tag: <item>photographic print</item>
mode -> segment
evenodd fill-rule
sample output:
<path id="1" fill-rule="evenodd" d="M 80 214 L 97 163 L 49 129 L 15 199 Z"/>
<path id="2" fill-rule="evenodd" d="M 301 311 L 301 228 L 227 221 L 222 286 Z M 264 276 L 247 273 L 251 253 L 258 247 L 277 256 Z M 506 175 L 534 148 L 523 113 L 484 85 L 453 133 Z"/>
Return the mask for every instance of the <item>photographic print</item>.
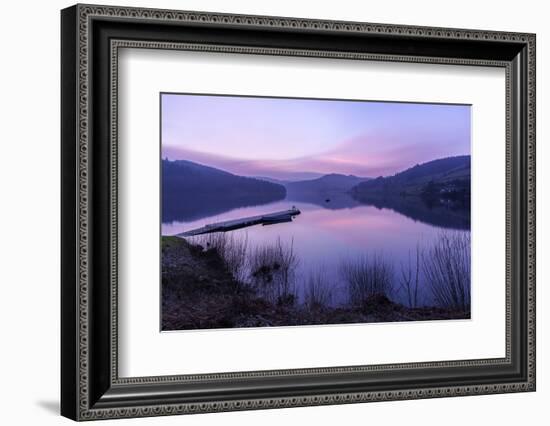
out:
<path id="1" fill-rule="evenodd" d="M 172 93 L 161 93 L 161 330 L 210 329 L 469 319 L 471 302 L 470 217 L 471 160 L 471 105 Z"/>

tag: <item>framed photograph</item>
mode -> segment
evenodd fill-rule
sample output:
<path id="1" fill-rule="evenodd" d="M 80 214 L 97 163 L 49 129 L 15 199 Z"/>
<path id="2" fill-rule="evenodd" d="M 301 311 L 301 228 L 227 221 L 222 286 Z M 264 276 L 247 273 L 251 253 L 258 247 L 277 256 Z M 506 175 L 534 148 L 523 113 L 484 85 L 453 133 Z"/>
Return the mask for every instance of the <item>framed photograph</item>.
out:
<path id="1" fill-rule="evenodd" d="M 62 85 L 62 343 L 61 412 L 73 420 L 133 417 L 529 391 L 535 391 L 535 34 L 531 34 L 86 5 L 77 5 L 61 11 Z"/>

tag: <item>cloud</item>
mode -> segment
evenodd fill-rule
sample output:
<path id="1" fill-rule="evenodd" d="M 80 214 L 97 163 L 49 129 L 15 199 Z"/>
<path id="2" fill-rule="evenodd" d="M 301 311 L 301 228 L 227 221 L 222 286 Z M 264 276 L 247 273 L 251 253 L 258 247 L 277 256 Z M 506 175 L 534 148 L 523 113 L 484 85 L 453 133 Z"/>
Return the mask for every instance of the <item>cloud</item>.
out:
<path id="1" fill-rule="evenodd" d="M 221 154 L 212 154 L 169 145 L 163 146 L 162 151 L 163 158 L 187 160 L 218 168 L 236 174 L 248 176 L 264 176 L 279 179 L 294 180 L 311 178 L 330 173 L 351 174 L 364 177 L 374 177 L 391 175 L 418 164 L 435 159 L 455 155 L 470 154 L 458 148 L 453 150 L 452 145 L 444 142 L 418 141 L 401 144 L 386 135 L 362 135 L 343 142 L 331 150 L 306 157 L 302 157 L 284 160 L 260 159 L 251 160 L 236 158 Z"/>

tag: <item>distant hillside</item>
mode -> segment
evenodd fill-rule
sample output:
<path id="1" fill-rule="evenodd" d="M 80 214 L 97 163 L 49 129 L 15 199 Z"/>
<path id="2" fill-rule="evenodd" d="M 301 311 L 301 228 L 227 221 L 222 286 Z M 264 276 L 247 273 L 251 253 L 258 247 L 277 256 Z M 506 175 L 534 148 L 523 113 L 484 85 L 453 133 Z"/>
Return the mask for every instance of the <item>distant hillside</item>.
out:
<path id="1" fill-rule="evenodd" d="M 253 178 L 263 181 L 268 181 L 266 182 L 274 183 L 282 185 L 284 185 L 289 182 L 284 180 L 273 178 L 262 176 L 253 176 Z"/>
<path id="2" fill-rule="evenodd" d="M 162 219 L 164 223 L 179 220 L 192 220 L 211 215 L 219 214 L 234 208 L 258 205 L 284 199 L 286 194 L 285 186 L 253 178 L 239 176 L 211 167 L 183 160 L 172 161 L 162 160 Z"/>
<path id="3" fill-rule="evenodd" d="M 311 192 L 320 193 L 341 192 L 346 192 L 358 184 L 370 178 L 358 177 L 353 175 L 333 174 L 328 174 L 316 179 L 285 183 L 285 186 L 289 194 L 297 192 Z"/>
<path id="4" fill-rule="evenodd" d="M 362 205 L 363 203 L 352 197 L 349 192 L 332 192 L 328 193 L 318 192 L 287 192 L 286 200 L 298 203 L 306 203 L 319 206 L 325 209 L 334 210 L 355 208 Z"/>
<path id="5" fill-rule="evenodd" d="M 352 190 L 352 194 L 356 197 L 396 196 L 394 195 L 409 196 L 421 196 L 425 198 L 446 198 L 451 199 L 468 198 L 469 202 L 470 190 L 471 156 L 456 156 L 435 160 L 415 166 L 389 177 L 379 177 L 356 185 Z"/>

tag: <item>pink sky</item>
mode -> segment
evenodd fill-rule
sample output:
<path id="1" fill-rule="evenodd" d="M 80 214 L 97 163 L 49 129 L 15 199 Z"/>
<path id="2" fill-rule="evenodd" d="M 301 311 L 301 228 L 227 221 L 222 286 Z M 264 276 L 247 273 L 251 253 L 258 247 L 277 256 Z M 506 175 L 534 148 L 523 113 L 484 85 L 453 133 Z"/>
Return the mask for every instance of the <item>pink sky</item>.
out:
<path id="1" fill-rule="evenodd" d="M 351 174 L 372 177 L 393 174 L 416 164 L 449 156 L 470 154 L 470 105 L 455 105 L 297 99 L 167 94 L 162 94 L 162 156 L 171 160 L 183 159 L 222 169 L 239 175 L 268 177 L 293 180 L 331 173 Z"/>

